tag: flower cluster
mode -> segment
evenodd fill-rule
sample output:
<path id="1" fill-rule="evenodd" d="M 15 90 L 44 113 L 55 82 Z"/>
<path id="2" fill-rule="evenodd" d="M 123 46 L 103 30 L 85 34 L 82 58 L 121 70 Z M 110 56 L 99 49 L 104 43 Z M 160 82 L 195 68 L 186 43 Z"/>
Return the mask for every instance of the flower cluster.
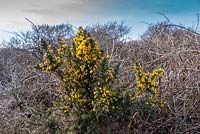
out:
<path id="1" fill-rule="evenodd" d="M 68 99 L 66 100 L 72 103 L 77 103 L 82 104 L 87 101 L 86 100 L 86 99 L 83 98 L 81 94 L 79 94 L 76 92 L 71 92 L 69 96 L 65 98 Z"/>
<path id="2" fill-rule="evenodd" d="M 100 88 L 95 88 L 95 91 L 93 92 L 94 96 L 94 101 L 92 101 L 93 109 L 91 110 L 95 112 L 97 111 L 101 111 L 108 110 L 112 103 L 113 103 L 114 99 L 113 93 L 108 89 L 105 87 L 98 87 Z"/>
<path id="3" fill-rule="evenodd" d="M 158 84 L 156 82 L 157 79 L 162 76 L 163 72 L 163 70 L 161 69 L 157 69 L 155 70 L 151 73 L 145 73 L 141 66 L 136 64 L 135 63 L 134 67 L 136 82 L 136 86 L 137 92 L 136 90 L 135 95 L 136 97 L 142 94 L 142 93 L 147 91 L 154 96 L 158 96 L 157 90 L 156 89 L 158 88 Z"/>
<path id="4" fill-rule="evenodd" d="M 97 43 L 90 37 L 88 38 L 87 38 L 81 42 L 81 44 L 77 46 L 76 51 L 77 51 L 76 56 L 76 57 L 84 62 L 91 63 L 89 62 L 94 62 L 98 60 L 99 57 L 100 59 L 101 52 L 99 50 Z"/>
<path id="5" fill-rule="evenodd" d="M 44 50 L 45 51 L 43 55 L 43 62 L 35 66 L 35 68 L 40 69 L 47 72 L 56 70 L 61 64 L 66 61 L 63 56 L 64 56 L 67 46 L 68 45 L 64 44 L 60 38 L 58 38 L 58 42 L 60 46 L 58 49 L 59 50 L 54 50 L 51 44 L 47 45 L 45 41 L 42 41 L 41 47 L 42 45 Z"/>
<path id="6" fill-rule="evenodd" d="M 140 65 L 136 64 L 135 63 L 134 67 L 136 83 L 135 84 L 136 90 L 134 94 L 134 97 L 138 98 L 139 97 L 143 97 L 145 98 L 142 98 L 146 100 L 144 104 L 147 105 L 149 105 L 153 107 L 155 106 L 159 106 L 163 107 L 165 104 L 165 102 L 158 100 L 157 96 L 158 97 L 159 96 L 157 90 L 159 86 L 158 87 L 157 79 L 161 77 L 163 75 L 163 71 L 162 69 L 158 69 L 154 70 L 153 71 L 152 73 L 148 72 L 146 73 Z"/>

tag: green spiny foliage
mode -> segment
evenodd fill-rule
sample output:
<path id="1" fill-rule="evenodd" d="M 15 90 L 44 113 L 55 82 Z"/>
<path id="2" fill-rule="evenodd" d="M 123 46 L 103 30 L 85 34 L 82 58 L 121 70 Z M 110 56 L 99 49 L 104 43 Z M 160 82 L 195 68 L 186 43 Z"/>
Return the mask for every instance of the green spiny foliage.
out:
<path id="1" fill-rule="evenodd" d="M 67 127 L 67 130 L 75 133 L 95 133 L 106 132 L 113 123 L 118 127 L 116 130 L 127 130 L 131 128 L 132 120 L 133 115 L 137 112 L 142 100 L 146 99 L 149 100 L 158 95 L 156 91 L 157 86 L 156 81 L 162 74 L 162 69 L 155 70 L 151 73 L 145 73 L 140 66 L 136 65 L 134 66 L 136 79 L 136 85 L 133 87 L 135 91 L 129 89 L 131 83 L 120 89 L 113 89 L 113 83 L 116 78 L 117 72 L 115 68 L 110 68 L 108 65 L 109 55 L 106 56 L 100 48 L 97 43 L 90 35 L 87 31 L 80 27 L 71 45 L 67 45 L 60 39 L 58 39 L 59 48 L 55 50 L 43 40 L 42 43 L 42 49 L 44 49 L 44 53 L 43 62 L 35 66 L 35 67 L 44 71 L 56 74 L 64 84 L 64 88 L 61 88 L 55 91 L 56 96 L 60 99 L 54 102 L 54 107 L 48 111 L 54 113 L 53 109 L 56 109 L 63 112 L 67 118 L 73 117 L 72 125 Z M 150 101 L 145 101 L 144 105 L 146 105 Z M 148 107 L 158 108 L 151 105 Z"/>

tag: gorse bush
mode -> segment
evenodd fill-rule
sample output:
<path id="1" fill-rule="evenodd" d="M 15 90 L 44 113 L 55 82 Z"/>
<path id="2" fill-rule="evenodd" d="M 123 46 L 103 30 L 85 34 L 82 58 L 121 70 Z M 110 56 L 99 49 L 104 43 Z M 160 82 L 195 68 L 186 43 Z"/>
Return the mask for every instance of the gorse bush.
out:
<path id="1" fill-rule="evenodd" d="M 160 108 L 164 107 L 164 103 L 159 98 L 157 79 L 161 77 L 163 73 L 162 69 L 155 70 L 151 73 L 143 71 L 142 67 L 137 64 L 134 65 L 136 83 L 129 83 L 119 89 L 114 89 L 113 85 L 116 79 L 118 79 L 117 73 L 117 68 L 111 68 L 108 63 L 109 59 L 112 58 L 108 55 L 105 55 L 96 42 L 87 31 L 80 27 L 75 37 L 74 37 L 71 45 L 66 44 L 58 37 L 58 48 L 53 48 L 51 44 L 47 44 L 43 39 L 41 42 L 41 47 L 43 50 L 43 62 L 35 66 L 36 68 L 56 75 L 63 83 L 63 88 L 58 89 L 53 93 L 58 97 L 57 101 L 54 101 L 54 107 L 48 110 L 49 113 L 54 113 L 57 111 L 62 111 L 66 118 L 70 118 L 72 123 L 64 124 L 67 126 L 65 132 L 80 133 L 129 133 L 134 123 L 133 117 L 137 114 L 139 114 L 145 118 L 149 113 L 149 112 L 144 113 L 150 109 L 156 111 Z"/>

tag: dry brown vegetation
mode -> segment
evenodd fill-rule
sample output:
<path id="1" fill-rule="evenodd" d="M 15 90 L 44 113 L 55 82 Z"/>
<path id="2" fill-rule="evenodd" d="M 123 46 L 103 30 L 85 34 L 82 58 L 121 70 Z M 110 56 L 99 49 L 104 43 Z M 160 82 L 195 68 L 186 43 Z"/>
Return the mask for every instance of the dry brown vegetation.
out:
<path id="1" fill-rule="evenodd" d="M 166 23 L 160 23 L 150 27 L 142 37 L 142 39 L 137 41 L 127 41 L 122 38 L 127 31 L 121 35 L 119 34 L 115 36 L 117 37 L 105 38 L 109 32 L 99 26 L 97 30 L 91 29 L 91 34 L 98 40 L 100 45 L 106 52 L 112 56 L 110 62 L 110 66 L 119 65 L 119 73 L 115 86 L 120 87 L 128 82 L 133 82 L 134 80 L 132 69 L 135 63 L 140 63 L 146 70 L 150 71 L 159 68 L 164 68 L 164 76 L 159 80 L 160 86 L 160 99 L 166 102 L 166 107 L 159 113 L 157 113 L 156 119 L 152 121 L 148 117 L 144 118 L 137 115 L 134 116 L 131 128 L 131 133 L 200 133 L 200 35 L 194 31 L 182 27 L 176 26 Z M 18 134 L 29 133 L 48 133 L 49 125 L 44 110 L 52 106 L 52 101 L 56 98 L 49 92 L 59 86 L 59 81 L 49 74 L 38 72 L 31 67 L 40 61 L 32 55 L 32 51 L 25 49 L 11 49 L 6 48 L 0 50 L 0 112 L 0 133 L 10 134 L 14 133 Z M 109 29 L 113 27 L 105 27 Z M 111 131 L 107 133 L 115 133 Z"/>

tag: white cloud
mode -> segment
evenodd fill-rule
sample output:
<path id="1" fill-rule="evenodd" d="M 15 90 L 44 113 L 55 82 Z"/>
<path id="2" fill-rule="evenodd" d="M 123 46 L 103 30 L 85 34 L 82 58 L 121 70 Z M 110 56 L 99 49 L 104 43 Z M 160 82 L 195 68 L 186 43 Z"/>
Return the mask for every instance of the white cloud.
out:
<path id="1" fill-rule="evenodd" d="M 79 16 L 86 16 L 88 12 L 85 10 L 87 10 L 85 2 L 87 2 L 87 0 L 40 0 L 14 0 L 16 1 L 8 0 L 4 1 L 0 0 L 0 17 L 1 15 L 0 22 L 0 29 L 19 29 L 19 25 L 22 29 L 28 26 L 24 23 L 27 23 L 24 18 L 27 17 L 37 23 L 52 23 L 57 22 L 57 24 L 60 18 L 60 22 L 61 21 L 69 19 L 69 21 L 72 20 L 79 20 L 77 19 L 81 17 Z M 13 24 L 12 25 L 12 26 L 9 25 Z"/>

